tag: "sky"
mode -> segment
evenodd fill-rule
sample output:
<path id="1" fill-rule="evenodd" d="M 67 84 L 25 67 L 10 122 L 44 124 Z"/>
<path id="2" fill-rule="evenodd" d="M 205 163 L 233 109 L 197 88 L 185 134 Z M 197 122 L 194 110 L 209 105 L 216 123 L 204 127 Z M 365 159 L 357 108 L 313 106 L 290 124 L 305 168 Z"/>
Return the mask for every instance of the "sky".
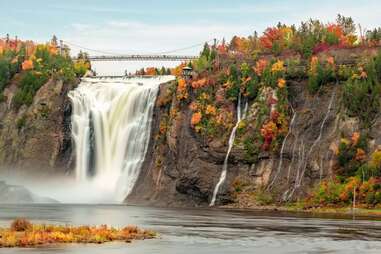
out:
<path id="1" fill-rule="evenodd" d="M 40 42 L 46 42 L 54 35 L 68 43 L 74 54 L 80 50 L 79 46 L 99 51 L 89 52 L 94 55 L 105 53 L 127 54 L 144 53 L 161 53 L 178 49 L 187 48 L 176 53 L 195 55 L 199 53 L 203 42 L 212 40 L 213 38 L 230 40 L 233 35 L 246 36 L 252 34 L 255 30 L 262 33 L 266 27 L 275 25 L 279 22 L 290 24 L 298 24 L 302 21 L 311 18 L 318 18 L 326 22 L 334 21 L 338 13 L 353 17 L 356 23 L 361 23 L 363 28 L 373 28 L 381 25 L 379 18 L 381 14 L 381 0 L 340 0 L 336 1 L 332 0 L 268 0 L 264 1 L 256 0 L 156 0 L 135 1 L 127 0 L 17 0 L 0 0 L 0 38 L 9 33 L 11 37 L 17 36 L 23 39 L 30 39 Z"/>

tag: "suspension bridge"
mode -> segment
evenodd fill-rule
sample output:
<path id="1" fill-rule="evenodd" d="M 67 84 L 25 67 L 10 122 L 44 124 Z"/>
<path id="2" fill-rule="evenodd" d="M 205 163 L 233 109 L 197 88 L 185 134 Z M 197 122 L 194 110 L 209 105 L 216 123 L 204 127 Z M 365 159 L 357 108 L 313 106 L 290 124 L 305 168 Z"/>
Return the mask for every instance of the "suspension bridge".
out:
<path id="1" fill-rule="evenodd" d="M 70 46 L 89 52 L 96 53 L 88 56 L 89 60 L 93 62 L 96 61 L 189 61 L 193 60 L 198 59 L 198 56 L 192 55 L 180 55 L 174 53 L 178 53 L 177 52 L 202 46 L 203 43 L 196 44 L 191 46 L 177 49 L 170 51 L 163 52 L 152 54 L 121 54 L 113 52 L 107 52 L 94 49 L 87 48 L 70 42 L 65 41 L 61 41 L 61 44 L 64 43 Z M 73 60 L 77 60 L 77 57 L 74 57 Z M 209 40 L 208 42 L 213 41 Z"/>
<path id="2" fill-rule="evenodd" d="M 96 56 L 92 55 L 88 56 L 88 59 L 93 62 L 94 61 L 188 61 L 193 60 L 198 58 L 198 56 L 180 55 L 146 55 L 139 54 L 135 55 L 100 55 Z M 74 57 L 73 60 L 77 60 L 77 57 Z"/>

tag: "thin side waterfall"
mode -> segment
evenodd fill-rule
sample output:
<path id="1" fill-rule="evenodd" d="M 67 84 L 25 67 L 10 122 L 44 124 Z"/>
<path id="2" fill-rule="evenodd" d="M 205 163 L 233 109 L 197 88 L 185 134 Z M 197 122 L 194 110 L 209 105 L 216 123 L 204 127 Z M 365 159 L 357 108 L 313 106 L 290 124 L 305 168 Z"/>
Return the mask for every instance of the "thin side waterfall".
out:
<path id="1" fill-rule="evenodd" d="M 225 157 L 222 171 L 218 182 L 214 190 L 211 202 L 210 202 L 209 206 L 214 206 L 215 204 L 216 199 L 220 186 L 225 182 L 227 173 L 228 165 L 228 161 L 230 153 L 234 144 L 235 137 L 236 135 L 236 131 L 242 119 L 244 119 L 246 116 L 248 105 L 247 101 L 244 108 L 243 114 L 241 114 L 241 95 L 240 93 L 238 97 L 237 112 L 237 120 L 236 124 L 233 128 L 229 138 L 228 145 L 228 149 Z"/>
<path id="2" fill-rule="evenodd" d="M 108 195 L 107 201 L 122 202 L 128 195 L 134 186 L 139 174 L 147 149 L 150 136 L 152 112 L 160 84 L 173 80 L 172 75 L 154 78 L 132 78 L 128 79 L 112 78 L 103 79 L 97 78 L 83 79 L 79 86 L 68 94 L 73 106 L 72 121 L 72 132 L 75 148 L 76 162 L 75 175 L 78 183 L 91 184 L 93 189 L 102 196 Z"/>
<path id="3" fill-rule="evenodd" d="M 282 168 L 283 162 L 283 155 L 285 146 L 288 138 L 292 131 L 293 127 L 293 125 L 295 121 L 297 114 L 292 108 L 293 114 L 290 124 L 288 132 L 285 137 L 282 143 L 281 149 L 280 152 L 280 159 L 276 174 L 275 175 L 273 179 L 269 185 L 268 185 L 267 189 L 270 189 L 273 184 L 274 184 L 278 177 Z"/>
<path id="4" fill-rule="evenodd" d="M 291 191 L 288 191 L 288 195 L 287 200 L 291 199 L 291 198 L 296 190 L 300 187 L 307 167 L 307 163 L 313 151 L 316 146 L 320 141 L 322 137 L 324 128 L 330 114 L 333 108 L 333 105 L 334 99 L 336 95 L 336 90 L 334 90 L 331 96 L 327 110 L 319 129 L 319 134 L 317 138 L 315 139 L 308 152 L 306 156 L 302 156 L 301 165 L 303 165 L 303 169 L 301 173 L 300 172 L 300 168 L 298 168 L 297 174 L 295 179 L 295 183 L 294 186 Z M 303 147 L 303 153 L 304 151 L 304 145 Z"/>

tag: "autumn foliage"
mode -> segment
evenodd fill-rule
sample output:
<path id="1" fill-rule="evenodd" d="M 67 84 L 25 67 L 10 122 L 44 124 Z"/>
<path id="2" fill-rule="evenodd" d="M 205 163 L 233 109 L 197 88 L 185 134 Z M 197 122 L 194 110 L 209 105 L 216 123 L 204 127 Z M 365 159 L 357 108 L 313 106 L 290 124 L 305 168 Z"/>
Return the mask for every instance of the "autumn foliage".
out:
<path id="1" fill-rule="evenodd" d="M 22 64 L 22 70 L 29 70 L 33 69 L 33 61 L 31 60 L 25 60 Z"/>
<path id="2" fill-rule="evenodd" d="M 25 219 L 17 219 L 12 223 L 11 228 L 0 228 L 0 248 L 21 247 L 34 247 L 42 245 L 64 243 L 102 243 L 114 241 L 120 241 L 129 242 L 133 240 L 140 240 L 154 238 L 156 234 L 153 232 L 140 229 L 135 226 L 127 226 L 121 229 L 110 227 L 106 225 L 98 226 L 80 226 L 76 227 L 72 226 L 42 225 L 33 224 Z"/>
<path id="3" fill-rule="evenodd" d="M 193 114 L 191 120 L 191 125 L 194 126 L 195 126 L 201 122 L 202 116 L 201 112 L 196 112 L 194 113 Z"/>

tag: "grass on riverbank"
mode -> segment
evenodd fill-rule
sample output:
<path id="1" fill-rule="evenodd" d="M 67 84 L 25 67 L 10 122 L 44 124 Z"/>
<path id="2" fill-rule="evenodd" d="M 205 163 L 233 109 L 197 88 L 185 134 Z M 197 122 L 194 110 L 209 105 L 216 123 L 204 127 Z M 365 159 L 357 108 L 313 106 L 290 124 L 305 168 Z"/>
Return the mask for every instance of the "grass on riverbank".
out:
<path id="1" fill-rule="evenodd" d="M 25 219 L 15 219 L 9 228 L 0 228 L 0 248 L 25 247 L 34 247 L 48 244 L 71 243 L 95 243 L 99 244 L 114 241 L 119 241 L 130 242 L 133 240 L 151 239 L 156 237 L 156 233 L 152 231 L 142 230 L 135 226 L 128 226 L 121 229 L 110 227 L 106 225 L 96 226 L 80 226 L 76 227 L 72 226 L 50 225 L 40 224 L 33 224 Z"/>

